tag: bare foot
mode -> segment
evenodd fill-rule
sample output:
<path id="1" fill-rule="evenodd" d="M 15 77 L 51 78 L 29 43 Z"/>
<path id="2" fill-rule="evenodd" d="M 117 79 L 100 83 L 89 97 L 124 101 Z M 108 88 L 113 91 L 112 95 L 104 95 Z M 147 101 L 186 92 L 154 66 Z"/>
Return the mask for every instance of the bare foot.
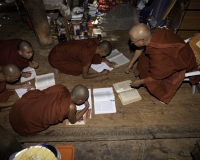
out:
<path id="1" fill-rule="evenodd" d="M 134 71 L 135 78 L 136 77 L 140 76 L 139 75 L 139 72 L 136 68 Z"/>

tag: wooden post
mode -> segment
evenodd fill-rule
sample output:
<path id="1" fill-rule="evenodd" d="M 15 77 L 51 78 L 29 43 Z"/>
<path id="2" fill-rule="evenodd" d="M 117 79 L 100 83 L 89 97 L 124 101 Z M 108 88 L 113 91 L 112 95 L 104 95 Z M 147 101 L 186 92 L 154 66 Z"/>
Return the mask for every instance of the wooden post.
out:
<path id="1" fill-rule="evenodd" d="M 49 54 L 45 51 L 52 48 L 54 44 L 50 29 L 50 27 L 47 20 L 47 16 L 45 10 L 44 4 L 42 0 L 24 0 L 24 5 L 27 10 L 28 13 L 32 23 L 35 33 L 37 40 L 39 44 L 39 50 L 40 54 L 45 55 Z"/>
<path id="2" fill-rule="evenodd" d="M 71 40 L 69 30 L 67 18 L 64 16 L 63 15 L 63 19 L 66 33 L 67 39 L 68 41 Z"/>

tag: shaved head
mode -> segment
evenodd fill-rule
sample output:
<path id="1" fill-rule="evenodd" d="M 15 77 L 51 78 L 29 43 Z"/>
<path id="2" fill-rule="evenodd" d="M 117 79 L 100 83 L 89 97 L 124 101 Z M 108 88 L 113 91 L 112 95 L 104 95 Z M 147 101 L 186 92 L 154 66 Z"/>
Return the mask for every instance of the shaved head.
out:
<path id="1" fill-rule="evenodd" d="M 80 84 L 79 84 L 75 86 L 72 90 L 71 94 L 74 99 L 75 100 L 79 100 L 83 101 L 87 100 L 89 96 L 89 92 L 87 88 L 84 86 Z"/>
<path id="2" fill-rule="evenodd" d="M 13 64 L 8 64 L 4 66 L 3 67 L 2 72 L 4 76 L 15 76 L 19 75 L 20 77 L 21 72 L 19 68 Z"/>
<path id="3" fill-rule="evenodd" d="M 148 27 L 146 27 L 148 26 L 142 23 L 141 23 L 137 25 L 136 25 L 130 29 L 129 34 L 129 35 L 131 39 L 145 39 L 151 36 L 151 33 Z"/>
<path id="4" fill-rule="evenodd" d="M 32 46 L 28 41 L 24 40 L 23 40 L 18 44 L 17 49 L 23 51 L 26 49 L 24 48 L 32 48 Z"/>
<path id="5" fill-rule="evenodd" d="M 101 50 L 105 51 L 107 55 L 108 54 L 111 53 L 112 49 L 112 46 L 110 42 L 105 40 L 103 40 L 103 41 L 99 43 L 98 48 Z"/>

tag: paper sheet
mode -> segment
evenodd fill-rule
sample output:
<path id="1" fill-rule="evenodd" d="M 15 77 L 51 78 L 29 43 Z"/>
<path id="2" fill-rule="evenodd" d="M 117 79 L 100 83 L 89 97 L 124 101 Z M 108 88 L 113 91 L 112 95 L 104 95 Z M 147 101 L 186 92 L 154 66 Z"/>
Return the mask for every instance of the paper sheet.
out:
<path id="1" fill-rule="evenodd" d="M 24 72 L 31 72 L 31 76 L 27 78 L 21 77 L 21 81 L 22 83 L 35 78 L 36 77 L 36 73 L 34 68 L 28 67 L 26 68 L 25 68 L 21 71 Z"/>
<path id="2" fill-rule="evenodd" d="M 98 72 L 102 72 L 104 70 L 109 70 L 110 71 L 114 69 L 110 67 L 104 62 L 100 63 L 102 64 L 93 64 L 92 63 L 91 68 Z"/>
<path id="3" fill-rule="evenodd" d="M 95 114 L 101 114 L 112 113 L 116 113 L 116 109 L 115 98 L 114 96 L 112 87 L 108 87 L 110 88 L 103 88 L 93 89 L 94 101 L 94 108 Z"/>

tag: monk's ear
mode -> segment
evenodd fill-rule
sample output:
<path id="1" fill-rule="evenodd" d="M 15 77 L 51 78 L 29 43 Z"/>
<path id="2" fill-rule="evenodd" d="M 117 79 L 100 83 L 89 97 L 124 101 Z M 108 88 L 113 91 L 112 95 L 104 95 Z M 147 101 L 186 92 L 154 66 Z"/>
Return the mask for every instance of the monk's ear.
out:
<path id="1" fill-rule="evenodd" d="M 78 103 L 83 103 L 83 100 L 78 100 Z"/>
<path id="2" fill-rule="evenodd" d="M 21 56 L 22 55 L 22 51 L 20 50 L 18 50 L 18 52 Z"/>
<path id="3" fill-rule="evenodd" d="M 10 79 L 10 77 L 6 76 L 6 81 L 9 81 Z"/>

